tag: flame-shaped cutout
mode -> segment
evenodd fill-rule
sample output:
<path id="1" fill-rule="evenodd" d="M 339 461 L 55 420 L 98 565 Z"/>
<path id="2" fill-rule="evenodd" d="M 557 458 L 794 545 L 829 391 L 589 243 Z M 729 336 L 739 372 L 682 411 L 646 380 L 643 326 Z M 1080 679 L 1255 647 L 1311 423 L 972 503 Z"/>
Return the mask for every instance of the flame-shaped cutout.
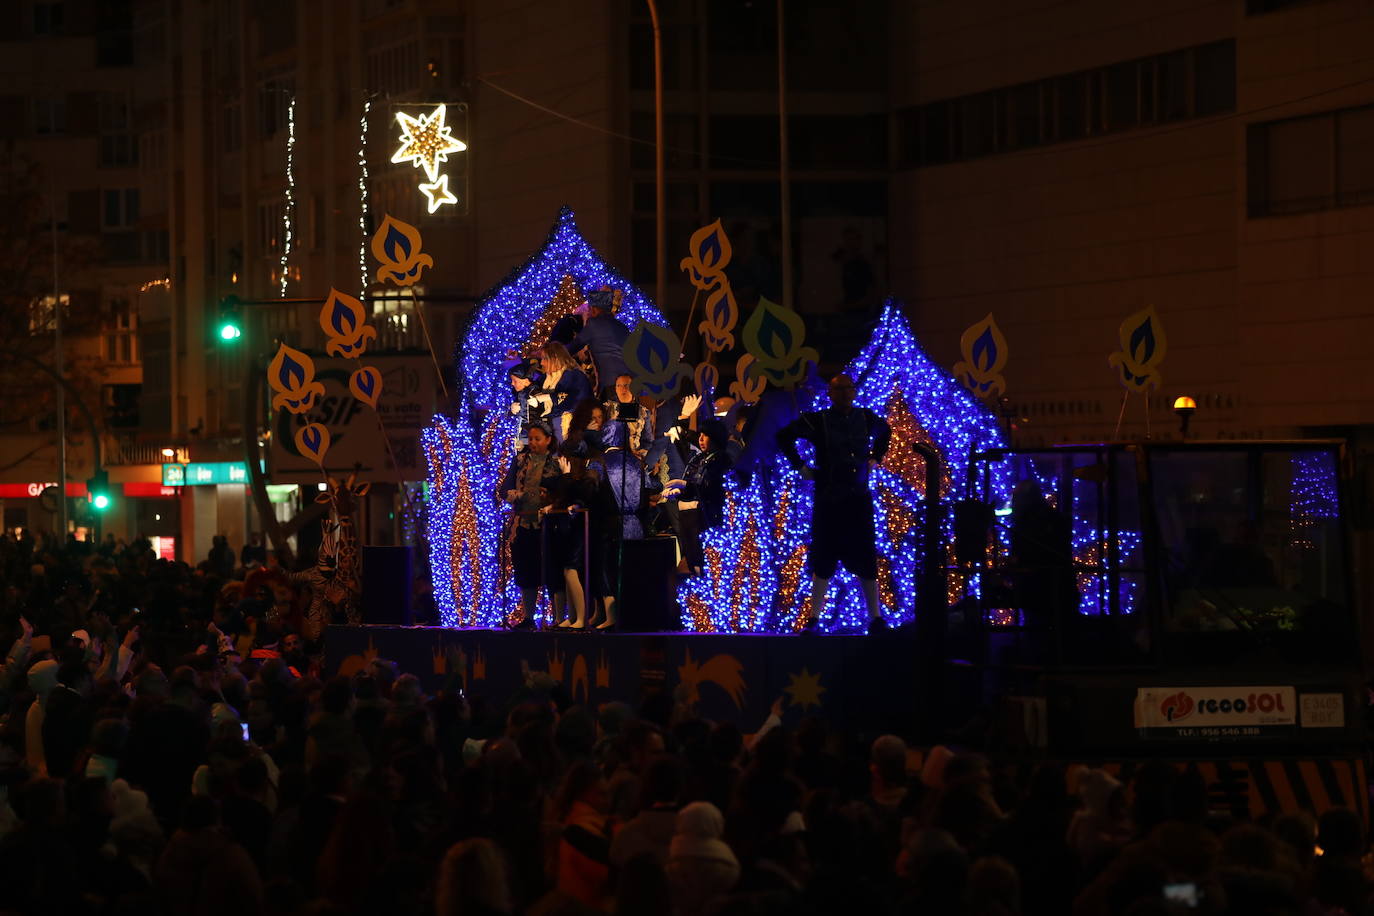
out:
<path id="1" fill-rule="evenodd" d="M 961 361 L 954 366 L 953 373 L 971 391 L 979 396 L 1001 393 L 1005 388 L 1005 380 L 1001 373 L 1008 359 L 1008 345 L 993 316 L 990 312 L 983 320 L 967 328 L 961 336 Z"/>
<path id="2" fill-rule="evenodd" d="M 707 362 L 702 362 L 696 368 L 694 375 L 694 381 L 697 393 L 704 398 L 710 398 L 717 387 L 719 382 L 719 370 L 713 365 Z"/>
<path id="3" fill-rule="evenodd" d="M 733 329 L 738 319 L 738 307 L 730 284 L 726 282 L 708 296 L 705 307 L 705 311 L 708 321 L 724 331 L 728 331 Z"/>
<path id="4" fill-rule="evenodd" d="M 660 374 L 670 358 L 668 350 L 663 341 L 655 336 L 646 334 L 642 336 L 636 351 L 639 364 L 651 375 Z"/>
<path id="5" fill-rule="evenodd" d="M 303 414 L 315 405 L 317 399 L 323 397 L 325 389 L 322 383 L 313 380 L 302 389 L 280 393 L 274 396 L 272 403 L 272 410 L 285 409 L 290 413 L 297 415 Z"/>
<path id="6" fill-rule="evenodd" d="M 382 380 L 381 373 L 375 367 L 365 366 L 353 372 L 349 379 L 349 388 L 354 397 L 375 409 L 382 389 Z"/>
<path id="7" fill-rule="evenodd" d="M 997 345 L 990 329 L 986 329 L 977 339 L 974 344 L 972 353 L 974 365 L 985 374 L 996 363 L 999 354 Z"/>
<path id="8" fill-rule="evenodd" d="M 398 286 L 410 286 L 419 281 L 423 268 L 433 266 L 433 259 L 422 251 L 422 240 L 420 232 L 417 228 L 388 214 L 372 237 L 371 246 L 374 257 L 382 264 L 377 273 L 377 279 L 381 282 L 391 282 Z"/>
<path id="9" fill-rule="evenodd" d="M 1155 340 L 1152 321 L 1148 318 L 1137 326 L 1131 335 L 1129 350 L 1131 354 L 1133 362 L 1138 365 L 1149 365 L 1155 349 Z"/>
<path id="10" fill-rule="evenodd" d="M 676 387 L 681 378 L 690 374 L 691 370 L 680 362 L 681 344 L 676 334 L 670 329 L 647 322 L 640 322 L 630 334 L 622 349 L 622 355 L 633 378 L 632 390 L 654 396 L 661 396 Z"/>
<path id="11" fill-rule="evenodd" d="M 805 333 L 804 323 L 797 313 L 761 297 L 758 305 L 745 323 L 741 336 L 745 350 L 755 358 L 758 373 L 780 387 L 792 387 L 805 375 L 807 362 L 818 362 L 818 354 L 814 349 L 802 346 Z"/>
<path id="12" fill-rule="evenodd" d="M 379 260 L 386 260 L 398 263 L 407 261 L 413 247 L 411 240 L 403 233 L 388 214 L 384 222 L 386 237 L 383 242 L 384 258 L 379 256 Z"/>
<path id="13" fill-rule="evenodd" d="M 313 361 L 308 355 L 283 343 L 267 369 L 268 384 L 277 392 L 290 393 L 294 392 L 293 397 L 298 397 L 300 391 L 306 388 L 314 380 L 315 372 Z"/>
<path id="14" fill-rule="evenodd" d="M 739 357 L 735 368 L 736 381 L 732 383 L 729 390 L 732 396 L 745 403 L 755 403 L 760 398 L 767 383 L 766 378 L 756 375 L 750 371 L 755 361 L 753 356 L 747 353 Z"/>
<path id="15" fill-rule="evenodd" d="M 324 463 L 324 458 L 330 446 L 330 435 L 328 429 L 321 423 L 312 423 L 301 427 L 297 431 L 294 438 L 297 449 L 301 455 L 309 458 L 322 467 Z"/>
<path id="16" fill-rule="evenodd" d="M 1130 391 L 1139 391 L 1149 387 L 1158 388 L 1163 381 L 1159 368 L 1167 354 L 1167 340 L 1162 323 L 1153 305 L 1130 316 L 1123 321 L 1118 330 L 1120 349 L 1109 356 L 1109 365 L 1119 369 L 1121 382 Z"/>
<path id="17" fill-rule="evenodd" d="M 349 341 L 357 337 L 366 320 L 366 313 L 361 301 L 336 289 L 331 289 L 319 315 L 319 323 L 327 338 Z"/>
<path id="18" fill-rule="evenodd" d="M 357 336 L 350 340 L 339 338 L 331 339 L 326 346 L 327 352 L 331 355 L 347 358 L 355 358 L 360 356 L 367 350 L 367 341 L 376 338 L 376 331 L 371 325 L 364 325 Z"/>
<path id="19" fill-rule="evenodd" d="M 733 250 L 718 218 L 712 223 L 700 228 L 693 233 L 689 242 L 689 256 L 680 262 L 680 268 L 687 272 L 692 285 L 700 290 L 710 289 L 723 279 L 723 272 L 731 260 Z"/>
<path id="20" fill-rule="evenodd" d="M 732 255 L 732 248 L 718 218 L 713 222 L 695 231 L 689 241 L 689 249 L 703 274 L 712 275 L 719 275 L 730 262 Z"/>
<path id="21" fill-rule="evenodd" d="M 702 334 L 707 348 L 715 352 L 720 352 L 734 345 L 734 336 L 731 332 L 738 322 L 739 310 L 729 283 L 722 277 L 721 285 L 709 294 L 705 307 L 706 319 L 698 325 L 698 330 Z"/>

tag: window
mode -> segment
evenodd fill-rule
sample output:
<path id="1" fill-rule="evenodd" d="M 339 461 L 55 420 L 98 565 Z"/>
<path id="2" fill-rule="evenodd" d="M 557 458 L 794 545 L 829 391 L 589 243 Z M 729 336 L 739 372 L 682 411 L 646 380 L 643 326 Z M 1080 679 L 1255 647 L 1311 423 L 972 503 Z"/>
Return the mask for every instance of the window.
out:
<path id="1" fill-rule="evenodd" d="M 998 126 L 999 96 L 995 93 L 985 93 L 960 100 L 958 107 L 960 132 L 962 148 L 969 157 L 985 155 L 996 150 L 999 135 Z"/>
<path id="2" fill-rule="evenodd" d="M 279 132 L 285 133 L 287 127 L 289 106 L 294 90 L 294 80 L 279 77 L 266 80 L 259 84 L 259 131 L 262 138 L 271 138 Z"/>
<path id="3" fill-rule="evenodd" d="M 1234 41 L 1224 41 L 1198 48 L 1195 57 L 1194 83 L 1195 87 L 1195 116 L 1203 117 L 1235 110 L 1236 98 L 1236 51 Z"/>
<path id="4" fill-rule="evenodd" d="M 125 167 L 138 163 L 138 147 L 136 139 L 130 130 L 129 105 L 127 97 L 121 94 L 106 93 L 101 95 L 99 102 L 98 119 L 100 134 L 100 166 L 105 167 Z"/>
<path id="5" fill-rule="evenodd" d="M 284 201 L 280 199 L 259 204 L 258 209 L 259 254 L 265 259 L 271 260 L 280 258 L 281 237 L 284 207 Z"/>
<path id="6" fill-rule="evenodd" d="M 35 35 L 57 35 L 63 32 L 64 17 L 63 4 L 59 2 L 36 2 L 33 6 L 33 31 Z"/>
<path id="7" fill-rule="evenodd" d="M 1290 214 L 1374 203 L 1374 163 L 1369 156 L 1370 143 L 1374 143 L 1374 105 L 1250 126 L 1247 145 L 1248 209 L 1250 217 Z"/>
<path id="8" fill-rule="evenodd" d="M 1035 146 L 1041 142 L 1040 125 L 1041 121 L 1040 84 L 1030 83 L 1005 91 L 1004 100 L 1006 108 L 1006 137 L 1005 148 L 1010 150 Z"/>
<path id="9" fill-rule="evenodd" d="M 777 116 L 713 116 L 709 123 L 710 164 L 712 168 L 729 169 L 776 169 L 779 148 L 778 121 Z"/>
<path id="10" fill-rule="evenodd" d="M 1229 40 L 1004 88 L 991 92 L 934 102 L 897 112 L 898 163 L 907 168 L 942 164 L 1130 129 L 1235 111 L 1235 42 Z"/>
<path id="11" fill-rule="evenodd" d="M 1070 140 L 1082 137 L 1087 133 L 1088 74 L 1076 74 L 1058 78 L 1052 91 L 1054 95 L 1056 122 L 1053 136 L 1059 140 Z"/>
<path id="12" fill-rule="evenodd" d="M 697 115 L 664 113 L 664 148 L 665 167 L 669 169 L 693 169 L 699 167 L 699 136 Z M 631 116 L 631 133 L 635 138 L 646 141 L 630 144 L 631 166 L 637 169 L 652 169 L 655 165 L 655 149 L 653 143 L 655 136 L 654 115 L 650 112 L 634 112 Z"/>
<path id="13" fill-rule="evenodd" d="M 137 362 L 137 335 L 138 325 L 136 312 L 132 309 L 128 299 L 116 298 L 110 300 L 106 306 L 105 331 L 105 357 L 108 362 L 127 364 Z"/>
<path id="14" fill-rule="evenodd" d="M 418 41 L 413 38 L 380 48 L 370 47 L 365 60 L 365 85 L 374 91 L 386 94 L 399 94 L 419 88 L 422 71 Z"/>
<path id="15" fill-rule="evenodd" d="M 1246 14 L 1251 16 L 1264 14 L 1303 5 L 1314 1 L 1312 0 L 1246 0 Z"/>
<path id="16" fill-rule="evenodd" d="M 106 189 L 103 193 L 102 226 L 106 229 L 126 229 L 134 227 L 139 218 L 139 190 L 135 188 L 127 189 Z"/>
<path id="17" fill-rule="evenodd" d="M 39 134 L 59 134 L 66 131 L 66 107 L 64 98 L 54 96 L 34 98 L 35 112 L 35 131 Z"/>
<path id="18" fill-rule="evenodd" d="M 1139 95 L 1139 62 L 1131 62 L 1112 66 L 1105 71 L 1105 122 L 1108 130 L 1115 131 L 1138 126 L 1140 122 Z"/>
<path id="19" fill-rule="evenodd" d="M 130 67 L 134 61 L 134 53 L 132 27 L 133 20 L 130 0 L 104 0 L 99 5 L 99 13 L 96 36 L 96 64 L 100 67 Z"/>
<path id="20" fill-rule="evenodd" d="M 1350 205 L 1374 203 L 1374 140 L 1374 106 L 1340 112 L 1336 120 L 1337 201 L 1343 205 Z"/>

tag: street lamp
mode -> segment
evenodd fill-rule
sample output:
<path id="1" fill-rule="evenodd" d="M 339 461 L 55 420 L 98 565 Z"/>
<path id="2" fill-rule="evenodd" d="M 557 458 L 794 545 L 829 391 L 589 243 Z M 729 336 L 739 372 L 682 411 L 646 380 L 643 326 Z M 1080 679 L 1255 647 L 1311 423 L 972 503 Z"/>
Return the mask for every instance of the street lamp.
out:
<path id="1" fill-rule="evenodd" d="M 1196 401 L 1187 395 L 1176 398 L 1173 404 L 1173 410 L 1178 415 L 1180 422 L 1180 437 L 1186 439 L 1191 418 L 1196 409 Z"/>

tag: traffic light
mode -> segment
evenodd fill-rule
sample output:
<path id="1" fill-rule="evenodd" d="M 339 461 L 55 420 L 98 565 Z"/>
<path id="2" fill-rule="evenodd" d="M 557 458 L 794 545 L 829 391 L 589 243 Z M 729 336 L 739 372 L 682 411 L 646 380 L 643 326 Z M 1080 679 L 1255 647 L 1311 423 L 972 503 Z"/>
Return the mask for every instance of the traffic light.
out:
<path id="1" fill-rule="evenodd" d="M 87 480 L 87 486 L 91 507 L 98 512 L 108 511 L 112 504 L 112 498 L 110 488 L 108 471 L 102 469 L 97 471 L 94 476 Z"/>
<path id="2" fill-rule="evenodd" d="M 240 321 L 238 296 L 228 295 L 221 301 L 217 335 L 220 341 L 224 343 L 233 343 L 242 337 L 242 326 Z"/>

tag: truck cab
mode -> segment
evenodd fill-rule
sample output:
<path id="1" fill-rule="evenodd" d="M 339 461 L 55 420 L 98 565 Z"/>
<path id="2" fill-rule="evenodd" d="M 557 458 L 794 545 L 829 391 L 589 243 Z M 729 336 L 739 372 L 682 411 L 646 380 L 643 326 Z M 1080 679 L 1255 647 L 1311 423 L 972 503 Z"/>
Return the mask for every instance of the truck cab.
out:
<path id="1" fill-rule="evenodd" d="M 1067 759 L 1290 757 L 1364 758 L 1367 698 L 1351 577 L 1350 538 L 1343 509 L 1343 443 L 1332 440 L 1297 441 L 1127 442 L 987 451 L 974 457 L 964 499 L 955 505 L 943 572 L 950 613 L 945 635 L 946 691 L 1023 718 L 1022 741 Z"/>

